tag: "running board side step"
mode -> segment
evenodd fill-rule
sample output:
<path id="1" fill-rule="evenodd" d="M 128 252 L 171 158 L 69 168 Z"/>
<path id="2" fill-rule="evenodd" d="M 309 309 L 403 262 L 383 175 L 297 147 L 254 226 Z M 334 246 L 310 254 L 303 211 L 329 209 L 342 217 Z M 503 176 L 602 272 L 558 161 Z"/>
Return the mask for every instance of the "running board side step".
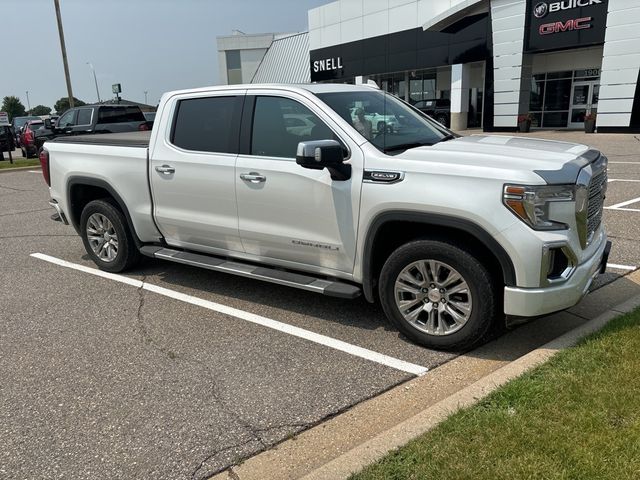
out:
<path id="1" fill-rule="evenodd" d="M 195 253 L 154 246 L 143 246 L 139 251 L 144 255 L 149 257 L 167 260 L 174 262 L 212 270 L 227 273 L 287 286 L 335 297 L 351 299 L 356 298 L 361 295 L 361 289 L 357 286 L 341 282 L 322 279 L 311 276 L 244 263 L 204 254 Z"/>

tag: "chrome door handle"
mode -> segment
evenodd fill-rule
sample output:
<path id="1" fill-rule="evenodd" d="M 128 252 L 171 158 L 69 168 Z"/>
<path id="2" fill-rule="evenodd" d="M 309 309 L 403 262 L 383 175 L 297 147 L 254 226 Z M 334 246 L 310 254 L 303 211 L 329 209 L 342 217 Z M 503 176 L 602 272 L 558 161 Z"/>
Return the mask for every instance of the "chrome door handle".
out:
<path id="1" fill-rule="evenodd" d="M 158 172 L 167 175 L 173 174 L 175 172 L 175 168 L 165 164 L 165 165 L 160 166 L 156 166 L 155 169 Z"/>
<path id="2" fill-rule="evenodd" d="M 256 172 L 251 172 L 249 173 L 244 173 L 239 176 L 242 180 L 257 184 L 258 183 L 265 182 L 267 177 Z"/>

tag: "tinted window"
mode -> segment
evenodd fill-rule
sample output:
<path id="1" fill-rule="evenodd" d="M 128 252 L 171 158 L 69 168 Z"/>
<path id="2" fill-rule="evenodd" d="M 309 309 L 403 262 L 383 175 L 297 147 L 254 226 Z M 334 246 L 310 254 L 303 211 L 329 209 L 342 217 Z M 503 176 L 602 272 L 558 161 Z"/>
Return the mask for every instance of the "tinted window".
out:
<path id="1" fill-rule="evenodd" d="M 86 108 L 78 110 L 77 122 L 75 123 L 78 125 L 89 125 L 91 124 L 92 114 L 92 109 Z"/>
<path id="2" fill-rule="evenodd" d="M 171 140 L 173 144 L 184 149 L 198 151 L 228 153 L 238 153 L 238 141 L 237 126 L 241 101 L 239 97 L 229 96 L 227 97 L 214 97 L 183 100 L 178 103 L 177 111 Z"/>
<path id="3" fill-rule="evenodd" d="M 61 128 L 63 128 L 75 125 L 75 124 L 74 120 L 77 112 L 76 110 L 71 110 L 63 114 L 60 118 L 56 124 L 56 127 Z"/>
<path id="4" fill-rule="evenodd" d="M 254 112 L 254 120 L 252 133 L 251 154 L 254 155 L 291 158 L 295 158 L 298 143 L 303 141 L 333 139 L 339 140 L 329 127 L 305 106 L 293 100 L 279 97 L 257 97 Z"/>
<path id="5" fill-rule="evenodd" d="M 98 123 L 113 123 L 136 122 L 144 122 L 145 120 L 144 116 L 139 107 L 131 106 L 133 107 L 117 107 L 106 106 L 99 108 L 98 119 Z"/>

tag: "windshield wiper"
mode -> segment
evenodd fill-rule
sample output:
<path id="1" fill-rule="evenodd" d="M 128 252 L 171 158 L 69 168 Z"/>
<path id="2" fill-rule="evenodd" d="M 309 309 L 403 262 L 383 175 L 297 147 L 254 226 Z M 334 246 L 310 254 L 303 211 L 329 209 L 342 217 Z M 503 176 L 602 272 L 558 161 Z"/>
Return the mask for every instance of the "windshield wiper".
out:
<path id="1" fill-rule="evenodd" d="M 447 134 L 436 143 L 438 143 L 450 140 L 457 138 L 457 135 L 451 134 L 453 133 L 449 133 Z"/>
<path id="2" fill-rule="evenodd" d="M 418 142 L 414 142 L 412 143 L 400 144 L 387 147 L 382 150 L 386 153 L 395 151 L 406 150 L 422 146 L 429 146 L 433 145 L 432 143 Z"/>

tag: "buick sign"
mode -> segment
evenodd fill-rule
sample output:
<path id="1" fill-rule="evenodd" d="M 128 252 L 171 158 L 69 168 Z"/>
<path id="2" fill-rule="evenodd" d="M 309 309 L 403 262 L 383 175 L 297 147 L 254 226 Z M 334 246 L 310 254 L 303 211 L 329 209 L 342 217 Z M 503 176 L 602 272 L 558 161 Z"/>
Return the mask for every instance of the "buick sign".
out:
<path id="1" fill-rule="evenodd" d="M 542 18 L 546 16 L 548 12 L 548 7 L 547 3 L 541 2 L 534 7 L 534 16 L 537 18 Z"/>

